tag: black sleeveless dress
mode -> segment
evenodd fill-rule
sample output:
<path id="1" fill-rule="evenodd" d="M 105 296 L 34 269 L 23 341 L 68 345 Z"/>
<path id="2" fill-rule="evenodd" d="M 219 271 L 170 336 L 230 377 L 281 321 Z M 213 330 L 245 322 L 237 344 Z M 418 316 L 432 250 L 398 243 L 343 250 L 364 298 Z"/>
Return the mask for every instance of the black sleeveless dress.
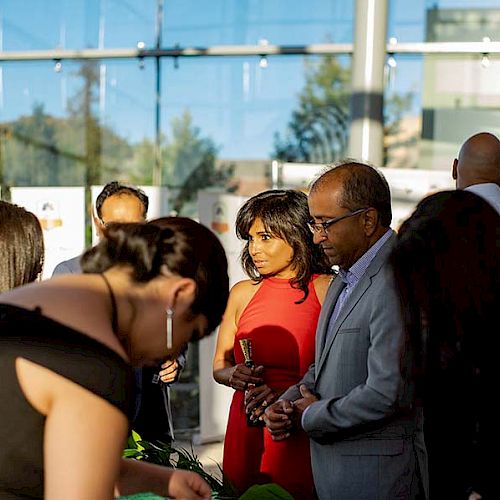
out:
<path id="1" fill-rule="evenodd" d="M 46 368 L 76 383 L 109 402 L 130 418 L 133 410 L 133 373 L 131 368 L 118 354 L 99 342 L 79 332 L 41 315 L 40 309 L 30 310 L 0 303 L 0 496 L 2 500 L 34 498 L 43 498 L 43 440 L 45 417 L 35 410 L 26 399 L 20 387 L 15 368 L 16 358 L 23 358 Z"/>

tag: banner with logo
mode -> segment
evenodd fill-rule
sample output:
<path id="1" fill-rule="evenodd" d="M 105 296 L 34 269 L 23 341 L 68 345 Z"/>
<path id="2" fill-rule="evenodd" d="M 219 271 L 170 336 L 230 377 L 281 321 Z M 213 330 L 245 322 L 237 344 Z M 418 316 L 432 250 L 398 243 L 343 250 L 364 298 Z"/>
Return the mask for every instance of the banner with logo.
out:
<path id="1" fill-rule="evenodd" d="M 200 443 L 222 440 L 225 434 L 230 403 L 234 391 L 230 388 L 216 383 L 212 375 L 212 367 L 217 337 L 217 331 L 210 336 L 200 341 L 199 352 L 199 358 L 200 414 L 200 432 L 196 439 Z M 239 259 L 243 244 L 236 236 L 235 231 L 236 214 L 248 197 L 205 191 L 199 191 L 198 197 L 199 222 L 213 230 L 224 246 L 228 260 L 229 277 L 231 286 L 240 280 L 248 278 L 242 270 Z"/>
<path id="2" fill-rule="evenodd" d="M 84 237 L 85 218 L 84 207 L 84 187 L 12 187 L 11 192 L 11 202 L 25 208 L 37 216 L 42 226 L 44 235 L 45 255 L 44 268 L 42 278 L 49 278 L 52 274 L 54 267 L 60 262 L 75 257 L 83 251 L 85 242 Z"/>

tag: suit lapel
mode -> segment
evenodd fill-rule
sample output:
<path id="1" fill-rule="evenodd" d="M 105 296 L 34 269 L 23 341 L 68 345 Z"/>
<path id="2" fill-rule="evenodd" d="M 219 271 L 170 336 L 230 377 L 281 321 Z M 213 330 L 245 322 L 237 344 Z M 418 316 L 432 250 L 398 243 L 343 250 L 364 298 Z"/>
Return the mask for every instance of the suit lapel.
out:
<path id="1" fill-rule="evenodd" d="M 321 309 L 317 327 L 315 358 L 316 367 L 318 365 L 325 337 L 327 335 L 329 320 L 333 312 L 334 307 L 343 287 L 343 284 L 341 279 L 338 275 L 333 281 L 328 290 L 323 305 Z"/>
<path id="2" fill-rule="evenodd" d="M 386 261 L 394 243 L 395 234 L 392 234 L 378 252 L 362 277 L 344 303 L 334 325 L 333 331 L 328 336 L 328 324 L 336 302 L 342 288 L 342 284 L 339 277 L 335 296 L 332 297 L 333 301 L 325 315 L 322 319 L 322 328 L 320 338 L 321 342 L 318 346 L 318 338 L 316 346 L 317 350 L 316 355 L 316 379 L 317 379 L 324 364 L 328 357 L 328 353 L 342 325 L 355 306 L 367 291 L 371 285 L 372 279 L 380 270 L 382 266 Z M 327 335 L 323 349 L 321 349 L 325 335 Z"/>

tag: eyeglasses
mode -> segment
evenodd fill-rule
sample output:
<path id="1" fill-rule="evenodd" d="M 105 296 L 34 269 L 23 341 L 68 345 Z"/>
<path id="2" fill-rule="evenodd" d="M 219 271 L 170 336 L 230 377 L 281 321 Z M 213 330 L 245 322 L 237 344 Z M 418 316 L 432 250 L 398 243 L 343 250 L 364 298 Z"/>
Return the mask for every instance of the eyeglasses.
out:
<path id="1" fill-rule="evenodd" d="M 329 227 L 334 224 L 342 220 L 359 214 L 368 210 L 370 208 L 362 208 L 344 215 L 330 219 L 320 223 L 314 223 L 311 219 L 307 224 L 312 233 L 315 234 L 326 233 Z"/>

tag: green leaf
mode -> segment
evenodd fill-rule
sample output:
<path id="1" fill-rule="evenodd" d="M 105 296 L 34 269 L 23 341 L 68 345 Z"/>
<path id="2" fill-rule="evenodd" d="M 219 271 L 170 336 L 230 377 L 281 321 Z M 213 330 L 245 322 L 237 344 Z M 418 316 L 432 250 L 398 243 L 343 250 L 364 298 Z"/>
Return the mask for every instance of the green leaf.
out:
<path id="1" fill-rule="evenodd" d="M 268 483 L 270 484 L 259 485 L 255 485 L 251 487 L 241 496 L 240 495 L 240 500 L 294 500 L 292 496 L 284 489 L 278 485 L 274 483 Z"/>

